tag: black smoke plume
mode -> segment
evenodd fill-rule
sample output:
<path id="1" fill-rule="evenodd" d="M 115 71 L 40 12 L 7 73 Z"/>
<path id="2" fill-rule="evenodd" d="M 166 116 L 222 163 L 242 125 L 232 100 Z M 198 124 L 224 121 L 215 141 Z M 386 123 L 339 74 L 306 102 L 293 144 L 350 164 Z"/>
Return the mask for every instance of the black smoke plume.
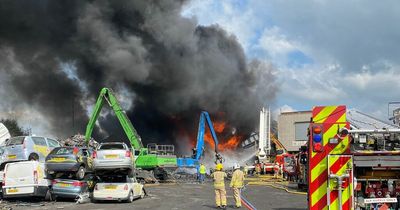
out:
<path id="1" fill-rule="evenodd" d="M 153 142 L 171 143 L 176 141 L 177 125 L 182 126 L 194 134 L 197 127 L 198 116 L 201 110 L 207 110 L 213 116 L 224 112 L 225 120 L 239 132 L 245 133 L 255 129 L 258 121 L 258 109 L 266 103 L 272 103 L 277 89 L 272 67 L 262 62 L 246 60 L 243 49 L 234 36 L 227 33 L 217 25 L 207 26 L 200 26 L 195 19 L 182 17 L 180 13 L 186 1 L 178 0 L 109 0 L 88 1 L 78 0 L 59 1 L 53 0 L 0 0 L 0 63 L 0 72 L 2 87 L 12 90 L 14 101 L 26 105 L 42 114 L 50 125 L 49 130 L 61 137 L 71 135 L 75 132 L 84 132 L 88 120 L 87 106 L 93 104 L 102 86 L 112 87 L 119 95 L 134 125 L 146 143 Z M 122 135 L 118 123 L 112 114 L 107 112 L 99 118 L 101 130 L 96 132 L 102 139 L 101 133 L 108 133 L 119 139 Z"/>

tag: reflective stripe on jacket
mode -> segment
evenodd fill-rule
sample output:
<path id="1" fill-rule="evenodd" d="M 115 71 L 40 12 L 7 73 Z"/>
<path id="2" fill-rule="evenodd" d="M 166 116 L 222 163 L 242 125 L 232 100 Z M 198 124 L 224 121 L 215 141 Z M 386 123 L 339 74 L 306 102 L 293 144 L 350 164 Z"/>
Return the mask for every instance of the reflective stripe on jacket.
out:
<path id="1" fill-rule="evenodd" d="M 241 170 L 237 169 L 238 170 L 235 170 L 232 176 L 231 182 L 230 183 L 230 187 L 238 188 L 242 188 L 244 185 L 244 174 Z"/>
<path id="2" fill-rule="evenodd" d="M 206 174 L 206 167 L 203 165 L 201 165 L 199 169 L 199 173 L 202 174 Z"/>
<path id="3" fill-rule="evenodd" d="M 225 184 L 224 183 L 225 177 L 227 177 L 227 174 L 225 172 L 221 171 L 217 171 L 215 172 L 211 175 L 214 181 L 214 186 L 216 189 L 221 188 L 225 188 Z"/>

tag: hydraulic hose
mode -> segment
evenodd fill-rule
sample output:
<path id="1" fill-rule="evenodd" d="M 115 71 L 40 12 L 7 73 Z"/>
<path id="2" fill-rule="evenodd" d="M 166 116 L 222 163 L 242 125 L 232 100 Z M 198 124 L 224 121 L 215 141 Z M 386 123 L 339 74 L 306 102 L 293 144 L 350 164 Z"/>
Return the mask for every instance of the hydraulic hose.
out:
<path id="1" fill-rule="evenodd" d="M 246 188 L 244 187 L 240 190 L 240 194 L 241 202 L 248 210 L 258 210 L 253 206 L 255 205 L 253 205 L 246 199 L 245 198 L 242 194 L 243 190 L 244 192 Z"/>

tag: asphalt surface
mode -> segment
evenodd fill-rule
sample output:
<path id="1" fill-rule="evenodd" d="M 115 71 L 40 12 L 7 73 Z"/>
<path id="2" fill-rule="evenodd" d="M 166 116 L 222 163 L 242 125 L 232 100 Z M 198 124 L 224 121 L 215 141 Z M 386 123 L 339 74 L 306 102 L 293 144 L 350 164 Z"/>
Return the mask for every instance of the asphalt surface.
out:
<path id="1" fill-rule="evenodd" d="M 215 209 L 214 196 L 214 192 L 211 181 L 203 185 L 193 183 L 175 184 L 162 184 L 154 186 L 147 186 L 146 188 L 148 195 L 143 199 L 136 200 L 132 203 L 105 202 L 99 203 L 91 203 L 77 204 L 72 200 L 66 200 L 54 202 L 45 202 L 39 201 L 33 202 L 28 199 L 21 203 L 21 200 L 11 201 L 4 201 L 0 204 L 1 210 L 10 207 L 14 210 L 27 210 L 60 209 L 83 210 L 97 209 L 98 210 L 107 210 L 114 209 L 118 210 L 131 209 L 158 209 L 167 210 L 206 209 Z M 265 186 L 249 186 L 243 191 L 243 196 L 254 206 L 259 210 L 306 210 L 307 208 L 305 195 L 290 194 L 282 190 L 272 188 Z M 233 209 L 234 205 L 233 194 L 231 190 L 227 187 L 228 201 L 228 209 Z"/>

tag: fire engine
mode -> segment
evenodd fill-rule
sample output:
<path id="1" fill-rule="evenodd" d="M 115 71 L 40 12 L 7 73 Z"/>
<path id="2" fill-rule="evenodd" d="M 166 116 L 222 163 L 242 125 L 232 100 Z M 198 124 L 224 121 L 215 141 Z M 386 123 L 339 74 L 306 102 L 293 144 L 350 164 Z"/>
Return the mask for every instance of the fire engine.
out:
<path id="1" fill-rule="evenodd" d="M 271 115 L 269 109 L 262 108 L 260 112 L 260 127 L 258 149 L 256 156 L 257 158 L 256 162 L 255 167 L 258 167 L 262 174 L 273 173 L 282 169 L 282 173 L 288 177 L 295 175 L 296 171 L 295 164 L 295 158 L 293 154 L 288 154 L 286 149 L 283 145 L 271 132 Z M 272 157 L 271 150 L 271 142 L 275 144 L 276 152 L 275 158 L 270 158 Z"/>
<path id="2" fill-rule="evenodd" d="M 310 210 L 323 209 L 331 210 L 354 209 L 364 209 L 369 210 L 374 209 L 399 209 L 400 187 L 400 129 L 351 129 L 350 123 L 346 119 L 346 106 L 318 106 L 313 108 L 311 121 L 309 129 L 309 136 L 307 158 L 308 198 L 308 205 Z"/>

